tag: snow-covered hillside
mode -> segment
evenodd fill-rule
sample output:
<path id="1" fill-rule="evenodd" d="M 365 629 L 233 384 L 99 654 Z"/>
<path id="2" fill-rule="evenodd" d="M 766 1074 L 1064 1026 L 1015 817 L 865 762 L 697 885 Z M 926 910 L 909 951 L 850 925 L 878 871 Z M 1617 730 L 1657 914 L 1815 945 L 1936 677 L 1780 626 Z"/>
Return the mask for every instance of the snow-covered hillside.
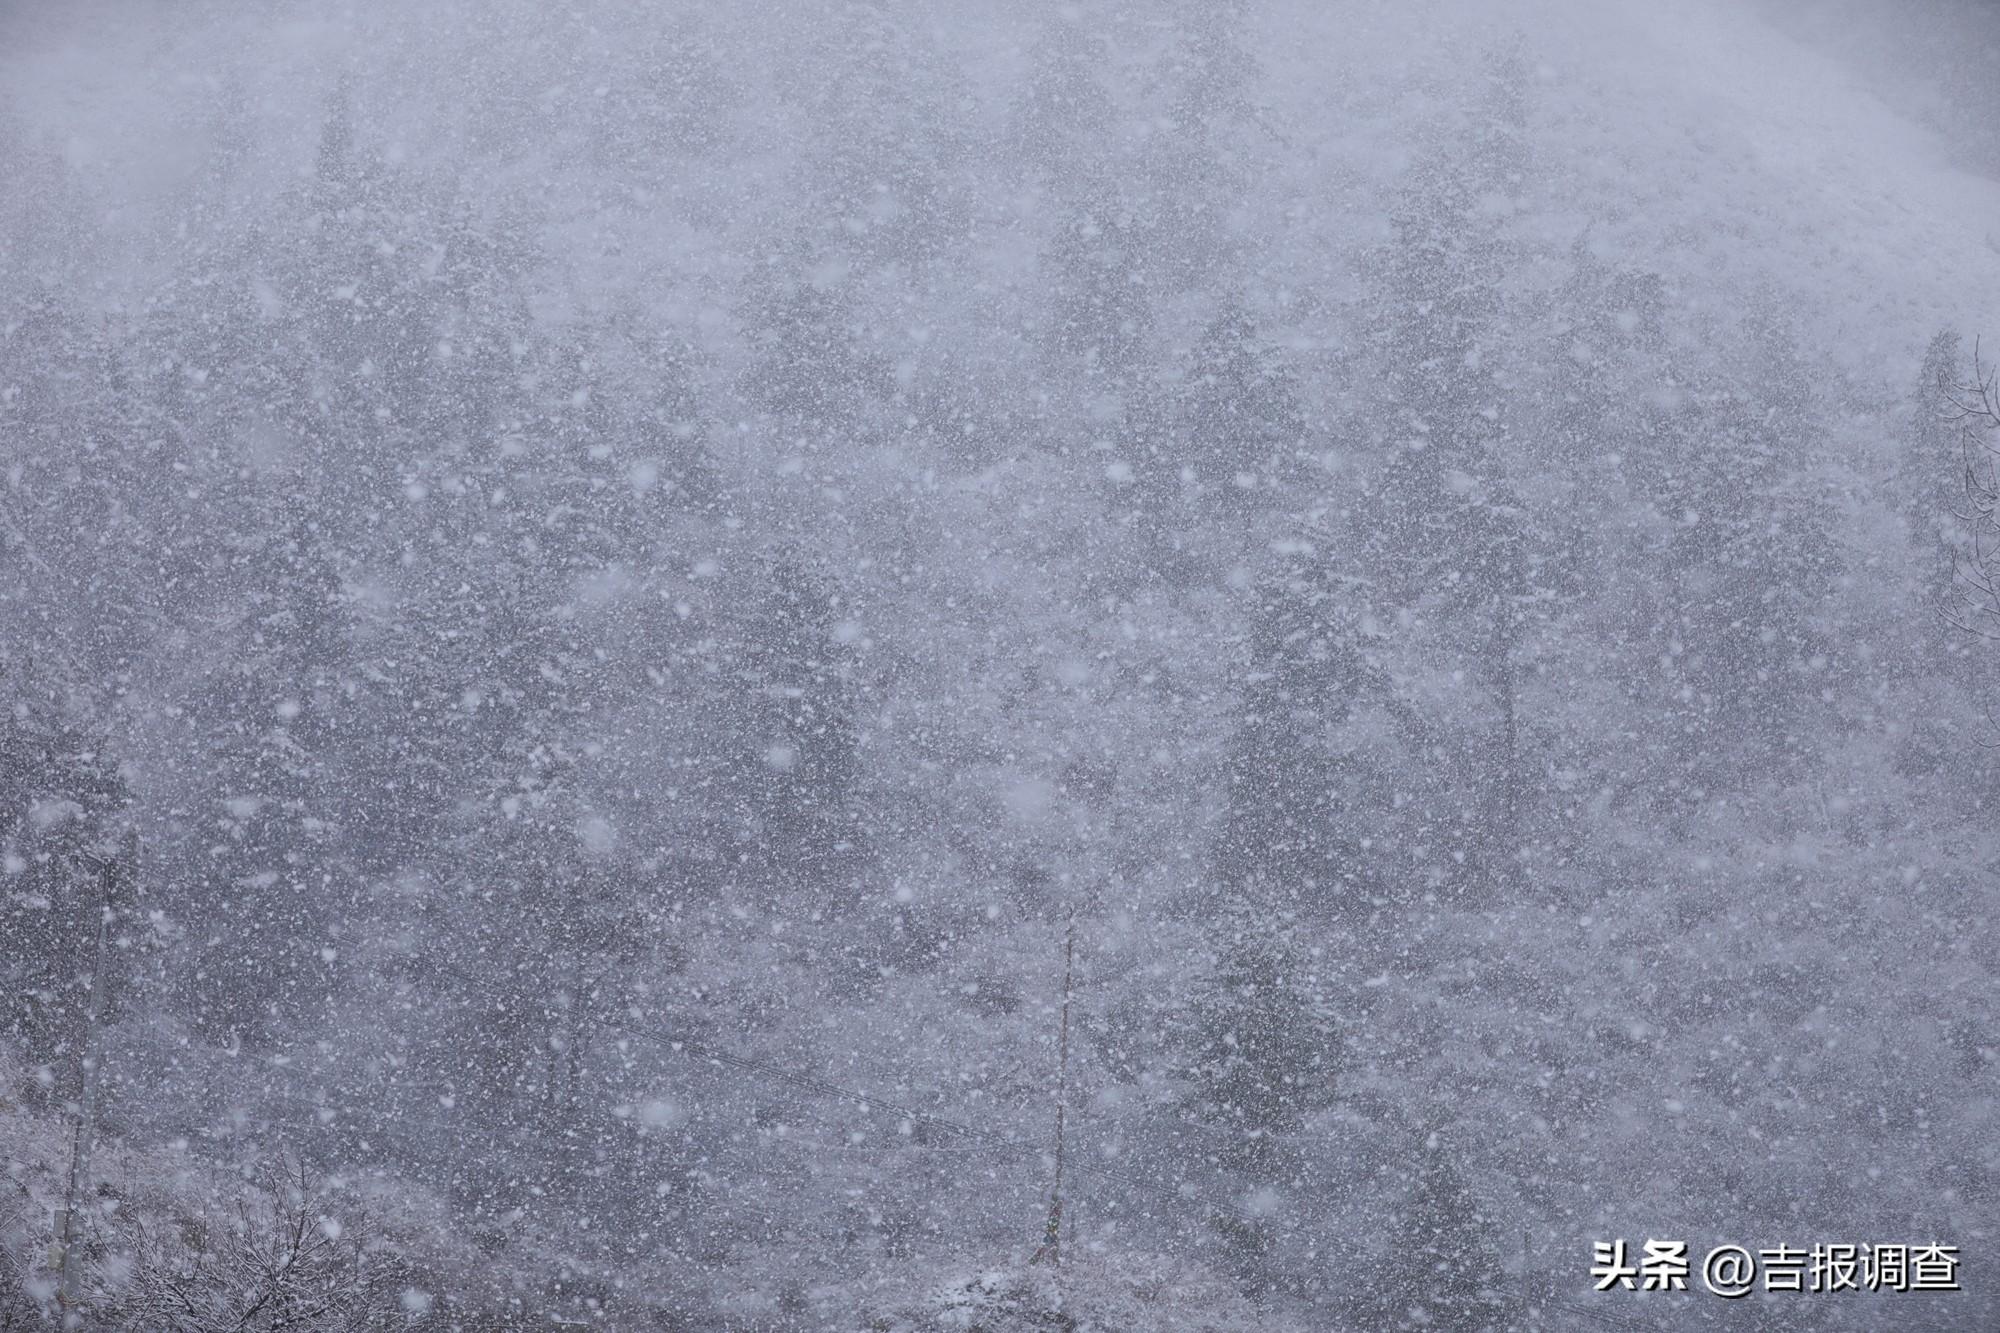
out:
<path id="1" fill-rule="evenodd" d="M 2000 1226 L 1992 653 L 2000 482 L 1981 464 L 2000 403 L 1969 413 L 1975 339 L 2000 327 L 2000 185 L 1977 169 L 2000 113 L 1939 43 L 1993 43 L 2000 21 L 1962 0 L 1701 2 L 623 3 L 153 5 L 98 2 L 0 14 L 0 592 L 0 1328 L 298 1328 L 1055 1329 L 1972 1328 L 2000 1319 L 1981 1266 Z M 1960 1290 L 1871 1290 L 1711 1295 L 1699 1260 L 1721 1245 L 1958 1247 Z M 1595 1291 L 1612 1241 L 1686 1240 L 1696 1261 L 1687 1290 Z"/>

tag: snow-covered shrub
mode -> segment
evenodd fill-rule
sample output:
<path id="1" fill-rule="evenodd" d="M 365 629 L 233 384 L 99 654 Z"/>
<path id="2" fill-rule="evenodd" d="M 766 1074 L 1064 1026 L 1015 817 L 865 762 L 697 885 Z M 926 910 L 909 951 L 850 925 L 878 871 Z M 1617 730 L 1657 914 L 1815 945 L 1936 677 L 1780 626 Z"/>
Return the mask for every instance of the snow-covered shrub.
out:
<path id="1" fill-rule="evenodd" d="M 327 1185 L 302 1164 L 277 1163 L 258 1169 L 253 1187 L 227 1208 L 204 1213 L 139 1214 L 111 1227 L 95 1263 L 97 1288 L 106 1294 L 98 1312 L 115 1327 L 171 1333 L 331 1332 L 404 1326 L 423 1310 L 407 1308 L 402 1298 L 408 1287 L 403 1260 L 373 1244 L 364 1218 L 334 1205 Z"/>
<path id="2" fill-rule="evenodd" d="M 859 1327 L 871 1333 L 1121 1333 L 1142 1329 L 1154 1333 L 1288 1333 L 1294 1325 L 1257 1309 L 1234 1286 L 1198 1264 L 1154 1254 L 1099 1254 L 1087 1252 L 1066 1258 L 1062 1267 L 1013 1264 L 982 1268 L 960 1267 L 943 1279 L 916 1277 L 891 1282 Z"/>

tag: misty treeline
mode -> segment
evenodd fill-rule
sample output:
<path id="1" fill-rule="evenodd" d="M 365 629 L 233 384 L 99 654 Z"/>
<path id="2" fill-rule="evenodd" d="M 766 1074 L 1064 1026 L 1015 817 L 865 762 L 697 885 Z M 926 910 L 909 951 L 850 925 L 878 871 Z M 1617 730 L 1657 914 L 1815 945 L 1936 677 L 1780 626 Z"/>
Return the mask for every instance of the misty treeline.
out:
<path id="1" fill-rule="evenodd" d="M 297 97 L 311 123 L 293 136 L 256 110 L 257 85 L 215 76 L 176 103 L 186 158 L 144 210 L 117 208 L 24 116 L 0 124 L 8 190 L 0 271 L 0 1142 L 0 1329 L 44 1328 L 65 1304 L 87 1328 L 1231 1329 L 1579 1327 L 1591 1241 L 1626 1235 L 1756 1244 L 1991 1242 L 1997 1202 L 1990 654 L 1993 491 L 1971 345 L 1942 334 L 1909 384 L 1843 379 L 1782 289 L 1703 293 L 1604 240 L 1564 183 L 1542 109 L 1562 88 L 1531 33 L 1467 35 L 1454 79 L 1323 90 L 1325 126 L 1273 109 L 1281 18 L 1212 0 L 1131 13 L 1036 5 L 985 48 L 919 7 L 807 6 L 785 15 L 515 12 L 504 33 L 357 50 Z M 427 60 L 450 72 L 455 137 L 408 143 L 399 103 Z M 1883 1326 L 1868 1297 L 1747 1301 L 1762 1326 Z M 1060 1234 L 1048 1249 L 1065 937 L 1075 928 Z M 1897 1327 L 1962 1327 L 1995 1309 L 1989 1267 L 1963 1297 L 1894 1297 Z M 1316 147 L 1331 126 L 1391 155 L 1387 187 Z M 1663 1295 L 1620 1310 L 1689 1327 L 1740 1307 Z"/>

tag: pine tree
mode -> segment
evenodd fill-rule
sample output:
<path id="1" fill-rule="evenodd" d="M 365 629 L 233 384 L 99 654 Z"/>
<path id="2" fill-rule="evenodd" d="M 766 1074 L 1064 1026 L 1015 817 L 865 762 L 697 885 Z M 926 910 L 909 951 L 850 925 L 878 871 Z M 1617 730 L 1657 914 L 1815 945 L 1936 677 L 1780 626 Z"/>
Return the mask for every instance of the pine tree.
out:
<path id="1" fill-rule="evenodd" d="M 1287 1185 L 1303 1167 L 1304 1157 L 1288 1139 L 1303 1129 L 1310 1114 L 1334 1104 L 1343 1044 L 1317 958 L 1307 946 L 1296 914 L 1278 905 L 1273 893 L 1246 890 L 1232 893 L 1213 919 L 1214 960 L 1192 1004 L 1184 1113 L 1200 1127 L 1210 1160 L 1261 1185 Z"/>
<path id="2" fill-rule="evenodd" d="M 125 811 L 132 797 L 123 778 L 90 729 L 55 718 L 19 697 L 0 721 L 0 935 L 9 942 L 0 955 L 5 1032 L 47 1076 L 33 1085 L 49 1106 L 73 1105 L 83 1096 L 83 1062 L 96 1038 L 91 1026 L 110 1017 L 131 982 L 142 932 L 138 929 L 137 838 Z M 101 937 L 112 945 L 101 957 L 97 949 Z"/>
<path id="3" fill-rule="evenodd" d="M 724 76 L 720 53 L 695 16 L 683 13 L 674 24 L 652 31 L 598 102 L 590 129 L 593 154 L 602 165 L 653 190 L 671 186 L 674 170 L 688 159 L 716 152 L 728 141 L 729 119 L 742 97 Z"/>
<path id="4" fill-rule="evenodd" d="M 1230 891 L 1262 884 L 1284 908 L 1318 914 L 1348 911 L 1370 893 L 1370 864 L 1362 844 L 1375 801 L 1367 772 L 1351 754 L 1341 731 L 1371 679 L 1359 641 L 1358 589 L 1347 584 L 1324 554 L 1290 558 L 1260 584 L 1252 610 L 1250 658 L 1244 678 L 1238 723 L 1228 747 L 1224 820 L 1213 858 L 1219 879 Z"/>
<path id="5" fill-rule="evenodd" d="M 1138 260 L 1145 285 L 1161 295 L 1203 290 L 1232 266 L 1238 255 L 1226 222 L 1240 202 L 1251 135 L 1265 132 L 1256 115 L 1254 86 L 1263 71 L 1242 40 L 1248 16 L 1241 0 L 1204 0 L 1177 13 L 1154 76 L 1154 93 L 1165 129 L 1142 139 L 1130 168 L 1137 187 L 1132 202 L 1147 240 Z"/>
<path id="6" fill-rule="evenodd" d="M 1504 303 L 1499 283 L 1508 251 L 1484 206 L 1490 195 L 1518 192 L 1525 165 L 1525 104 L 1518 61 L 1501 61 L 1489 81 L 1479 136 L 1470 152 L 1442 147 L 1415 163 L 1392 217 L 1393 241 L 1385 258 L 1388 322 L 1382 333 L 1396 449 L 1377 486 L 1377 554 L 1409 598 L 1437 588 L 1440 576 L 1478 571 L 1493 543 L 1506 540 L 1493 514 L 1481 512 L 1475 496 L 1506 476 L 1507 421 L 1502 409 L 1509 397 L 1501 380 L 1503 350 L 1492 336 Z"/>
<path id="7" fill-rule="evenodd" d="M 1130 203 L 1108 187 L 1094 187 L 1064 212 L 1049 255 L 1054 286 L 1044 345 L 1054 371 L 1064 377 L 1079 376 L 1094 393 L 1134 397 L 1139 387 L 1139 374 L 1150 346 L 1155 321 L 1141 267 L 1145 238 Z"/>
<path id="8" fill-rule="evenodd" d="M 1029 73 L 1024 94 L 1012 110 L 1010 129 L 1014 148 L 1029 167 L 1058 182 L 1078 168 L 1092 150 L 1092 136 L 1102 133 L 1114 115 L 1111 100 L 1098 76 L 1104 62 L 1103 39 L 1061 10 L 1050 17 L 1028 53 Z"/>
<path id="9" fill-rule="evenodd" d="M 1222 514 L 1242 515 L 1254 507 L 1267 507 L 1294 493 L 1300 478 L 1298 459 L 1308 437 L 1304 414 L 1289 378 L 1241 308 L 1233 306 L 1211 323 L 1193 350 L 1173 406 L 1176 446 L 1208 506 Z"/>
<path id="10" fill-rule="evenodd" d="M 1965 375 L 1961 340 L 1955 332 L 1942 331 L 1929 343 L 1910 403 L 1909 432 L 1898 470 L 1903 510 L 1933 632 L 1930 646 L 1942 649 L 1951 641 L 1943 625 L 1968 540 L 1958 514 L 1964 507 L 1964 431 L 1952 401 Z"/>
<path id="11" fill-rule="evenodd" d="M 326 552 L 327 532 L 304 507 L 273 506 L 273 530 L 243 534 L 234 544 L 230 575 L 232 652 L 197 681 L 188 714 L 210 766 L 204 790 L 204 842 L 177 871 L 177 907 L 196 945 L 197 961 L 189 996 L 198 1025 L 208 1032 L 265 1036 L 315 1011 L 333 992 L 327 958 L 338 954 L 333 932 L 339 909 L 340 830 L 349 811 L 340 748 L 349 707 L 345 669 L 351 658 L 349 613 L 342 584 Z M 394 787 L 371 798 L 394 798 Z"/>
<path id="12" fill-rule="evenodd" d="M 753 404 L 773 416 L 786 437 L 817 446 L 854 439 L 872 419 L 872 409 L 892 395 L 894 382 L 887 360 L 866 342 L 853 291 L 833 264 L 820 273 L 810 251 L 803 248 L 759 276 L 755 295 L 756 357 L 742 379 L 742 391 Z"/>
<path id="13" fill-rule="evenodd" d="M 1512 876 L 1518 863 L 1522 830 L 1517 789 L 1523 772 L 1519 652 L 1545 541 L 1539 539 L 1513 490 L 1510 434 L 1492 329 L 1501 311 L 1499 242 L 1476 209 L 1485 180 L 1479 160 L 1441 153 L 1418 165 L 1397 214 L 1388 278 L 1394 313 L 1386 335 L 1394 451 L 1372 484 L 1365 545 L 1386 607 L 1424 613 L 1477 670 L 1495 715 L 1485 736 L 1440 734 L 1444 740 L 1415 804 L 1452 854 L 1441 861 L 1463 885 L 1483 875 Z M 1453 792 L 1467 773 L 1477 776 L 1468 795 Z"/>
<path id="14" fill-rule="evenodd" d="M 1655 483 L 1654 504 L 1666 533 L 1655 575 L 1635 611 L 1647 622 L 1642 691 L 1665 713 L 1653 756 L 1667 777 L 1656 795 L 1683 809 L 1747 773 L 1782 780 L 1808 760 L 1821 740 L 1811 722 L 1822 694 L 1839 678 L 1843 655 L 1827 618 L 1844 562 L 1829 530 L 1830 514 L 1813 469 L 1817 426 L 1812 375 L 1781 328 L 1767 323 L 1750 331 L 1755 381 L 1697 395 L 1656 417 L 1640 455 Z"/>
<path id="15" fill-rule="evenodd" d="M 1211 1220 L 1231 1270 L 1247 1290 L 1263 1293 L 1316 1285 L 1301 1249 L 1310 1250 L 1321 1159 L 1304 1137 L 1314 1115 L 1337 1104 L 1346 1048 L 1321 958 L 1302 920 L 1269 886 L 1233 890 L 1205 916 L 1213 949 L 1173 1032 L 1181 1091 L 1168 1111 L 1175 1119 L 1154 1132 L 1182 1158 L 1176 1173 L 1208 1175 L 1223 1197 L 1281 1199 L 1287 1205 L 1266 1216 L 1219 1212 Z"/>
<path id="16" fill-rule="evenodd" d="M 752 628 L 745 661 L 757 719 L 749 736 L 757 752 L 743 757 L 757 864 L 786 887 L 829 887 L 841 869 L 853 864 L 860 834 L 854 816 L 859 760 L 852 668 L 837 632 L 841 607 L 839 595 L 792 557 L 773 565 L 766 602 Z"/>
<path id="17" fill-rule="evenodd" d="M 1498 1226 L 1464 1179 L 1454 1153 L 1435 1129 L 1426 1138 L 1412 1163 L 1411 1188 L 1389 1239 L 1387 1253 L 1372 1277 L 1367 1302 L 1369 1326 L 1387 1329 L 1449 1329 L 1457 1333 L 1497 1333 L 1519 1326 L 1518 1302 L 1507 1293 L 1496 1244 Z"/>
<path id="18" fill-rule="evenodd" d="M 925 29 L 899 22 L 874 6 L 847 3 L 827 32 L 828 48 L 818 58 L 806 101 L 815 131 L 802 188 L 813 250 L 847 259 L 866 272 L 885 265 L 926 265 L 955 252 L 967 229 L 969 205 L 958 165 L 972 149 L 959 120 L 967 98 L 956 73 L 923 37 Z M 823 78 L 831 69 L 840 71 L 838 80 Z"/>

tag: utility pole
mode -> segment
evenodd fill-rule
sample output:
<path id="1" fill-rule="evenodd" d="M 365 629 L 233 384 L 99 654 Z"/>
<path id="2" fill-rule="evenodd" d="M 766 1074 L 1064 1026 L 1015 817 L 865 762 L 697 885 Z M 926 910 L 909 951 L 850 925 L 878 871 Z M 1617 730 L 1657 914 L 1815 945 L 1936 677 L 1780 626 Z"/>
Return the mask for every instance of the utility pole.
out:
<path id="1" fill-rule="evenodd" d="M 1065 1124 L 1069 1021 L 1073 987 L 1073 967 L 1075 932 L 1075 909 L 1073 904 L 1068 908 L 1064 944 L 1063 996 L 1060 1010 L 1058 1075 L 1056 1096 L 1054 1179 L 1044 1242 L 1031 1259 L 1031 1263 L 1047 1260 L 1053 1267 L 1060 1267 L 1060 1245 L 1063 1201 L 1062 1192 L 1066 1145 Z"/>
<path id="2" fill-rule="evenodd" d="M 63 1208 L 57 1220 L 53 1260 L 58 1273 L 58 1301 L 65 1327 L 76 1327 L 81 1297 L 80 1229 L 77 1218 L 80 1198 L 87 1195 L 91 1155 L 95 1133 L 97 1078 L 96 1037 L 103 1018 L 109 933 L 120 872 L 118 857 L 85 854 L 80 859 L 95 872 L 99 888 L 95 939 L 83 1027 L 78 1046 L 78 1099 L 71 1158 Z M 136 856 L 136 839 L 128 835 L 126 850 Z"/>

